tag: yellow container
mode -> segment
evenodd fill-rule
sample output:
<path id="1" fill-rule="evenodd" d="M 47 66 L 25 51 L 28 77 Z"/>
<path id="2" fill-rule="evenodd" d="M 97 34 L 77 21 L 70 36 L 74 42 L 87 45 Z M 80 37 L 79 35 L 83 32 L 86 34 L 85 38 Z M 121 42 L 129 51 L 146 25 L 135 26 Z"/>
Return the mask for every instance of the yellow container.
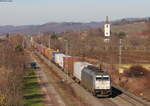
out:
<path id="1" fill-rule="evenodd" d="M 51 49 L 49 51 L 49 57 L 52 61 L 53 57 L 53 52 L 55 52 L 55 50 Z"/>
<path id="2" fill-rule="evenodd" d="M 45 56 L 51 60 L 52 60 L 53 56 L 53 53 L 55 50 L 47 48 L 46 50 L 45 48 Z"/>

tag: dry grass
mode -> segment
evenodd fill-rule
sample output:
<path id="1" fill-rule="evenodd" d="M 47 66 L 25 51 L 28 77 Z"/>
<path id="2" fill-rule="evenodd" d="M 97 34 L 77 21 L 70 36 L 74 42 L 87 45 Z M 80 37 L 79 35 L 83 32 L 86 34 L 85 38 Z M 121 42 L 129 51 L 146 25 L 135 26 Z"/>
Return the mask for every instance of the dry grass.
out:
<path id="1" fill-rule="evenodd" d="M 113 25 L 112 27 L 112 31 L 115 32 L 120 32 L 121 31 L 126 32 L 130 35 L 133 35 L 131 34 L 135 35 L 136 33 L 140 33 L 144 30 L 147 29 L 147 25 L 143 22 L 140 22 L 136 23 L 127 24 L 117 25 Z"/>
<path id="2" fill-rule="evenodd" d="M 122 78 L 126 78 L 126 81 L 124 81 L 122 80 L 121 84 L 122 82 L 127 90 L 128 88 L 128 91 L 133 92 L 135 94 L 139 95 L 143 94 L 149 90 L 149 92 L 150 92 L 149 88 L 150 89 L 149 79 L 150 81 L 150 73 L 147 69 L 142 67 L 143 66 L 136 65 L 138 66 L 133 66 L 129 68 L 129 69 L 124 72 L 123 76 L 125 76 Z M 148 96 L 150 94 L 143 95 L 141 95 L 146 97 L 146 95 Z"/>

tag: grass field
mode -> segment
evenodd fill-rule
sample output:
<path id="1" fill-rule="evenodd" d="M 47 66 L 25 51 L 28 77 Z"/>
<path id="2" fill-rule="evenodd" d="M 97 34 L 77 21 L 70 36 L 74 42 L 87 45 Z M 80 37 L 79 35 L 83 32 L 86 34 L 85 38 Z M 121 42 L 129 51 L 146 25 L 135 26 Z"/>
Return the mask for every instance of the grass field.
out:
<path id="1" fill-rule="evenodd" d="M 26 76 L 24 78 L 24 89 L 23 87 L 24 93 L 24 99 L 23 97 L 24 101 L 24 106 L 43 106 L 43 96 L 45 96 L 41 93 L 40 88 L 40 86 L 38 82 L 37 77 L 35 73 L 35 70 L 30 69 L 28 70 L 27 71 Z"/>

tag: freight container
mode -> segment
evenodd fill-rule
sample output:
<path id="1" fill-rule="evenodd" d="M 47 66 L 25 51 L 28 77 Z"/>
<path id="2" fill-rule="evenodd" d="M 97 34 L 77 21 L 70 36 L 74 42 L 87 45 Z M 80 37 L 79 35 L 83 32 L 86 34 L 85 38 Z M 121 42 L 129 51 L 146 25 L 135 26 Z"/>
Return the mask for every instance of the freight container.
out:
<path id="1" fill-rule="evenodd" d="M 59 54 L 64 54 L 62 52 L 58 52 L 56 51 L 51 54 L 53 54 L 52 61 L 56 63 L 56 55 Z"/>
<path id="2" fill-rule="evenodd" d="M 64 57 L 63 61 L 64 60 L 63 64 L 65 65 L 63 65 L 64 71 L 64 72 L 70 74 L 68 75 L 73 76 L 74 64 L 74 62 L 80 61 L 84 61 L 83 58 L 79 57 Z"/>
<path id="3" fill-rule="evenodd" d="M 45 51 L 45 56 L 49 59 L 51 60 L 52 58 L 52 53 L 55 51 L 52 49 L 47 48 Z"/>
<path id="4" fill-rule="evenodd" d="M 40 43 L 38 46 L 38 49 L 39 53 L 43 54 L 42 53 L 43 47 Z"/>
<path id="5" fill-rule="evenodd" d="M 44 56 L 48 58 L 48 52 L 49 48 L 46 48 L 44 52 Z"/>
<path id="6" fill-rule="evenodd" d="M 38 43 L 34 43 L 34 47 L 36 50 L 39 44 Z"/>
<path id="7" fill-rule="evenodd" d="M 37 48 L 38 53 L 40 50 L 40 44 L 37 44 L 36 46 Z"/>
<path id="8" fill-rule="evenodd" d="M 38 43 L 34 42 L 32 42 L 32 46 L 34 49 L 38 49 L 37 48 Z"/>
<path id="9" fill-rule="evenodd" d="M 71 56 L 64 55 L 60 55 L 60 65 L 64 70 L 64 58 L 70 58 Z"/>
<path id="10" fill-rule="evenodd" d="M 92 65 L 90 63 L 84 62 L 75 62 L 74 65 L 74 69 L 73 76 L 80 81 L 81 81 L 81 74 L 83 69 L 89 65 Z"/>
<path id="11" fill-rule="evenodd" d="M 43 50 L 43 54 L 46 58 L 46 53 L 48 48 L 44 47 Z"/>
<path id="12" fill-rule="evenodd" d="M 65 54 L 57 54 L 56 56 L 57 60 L 56 58 L 58 64 L 62 69 L 63 67 L 63 57 L 65 57 Z"/>
<path id="13" fill-rule="evenodd" d="M 54 52 L 54 62 L 60 66 L 61 68 L 62 66 L 63 57 L 66 56 L 61 52 Z"/>
<path id="14" fill-rule="evenodd" d="M 49 59 L 52 60 L 53 56 L 53 52 L 57 52 L 53 49 L 50 49 L 49 52 Z"/>
<path id="15" fill-rule="evenodd" d="M 46 47 L 42 45 L 42 49 L 41 54 L 44 55 Z"/>

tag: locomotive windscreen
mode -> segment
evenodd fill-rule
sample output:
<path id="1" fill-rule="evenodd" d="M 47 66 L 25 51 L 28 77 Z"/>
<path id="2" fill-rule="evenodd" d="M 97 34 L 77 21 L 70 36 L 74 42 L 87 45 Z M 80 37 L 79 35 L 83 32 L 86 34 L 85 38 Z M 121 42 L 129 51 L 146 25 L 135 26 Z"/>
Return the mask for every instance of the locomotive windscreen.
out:
<path id="1" fill-rule="evenodd" d="M 109 77 L 96 77 L 96 80 L 109 80 Z"/>

